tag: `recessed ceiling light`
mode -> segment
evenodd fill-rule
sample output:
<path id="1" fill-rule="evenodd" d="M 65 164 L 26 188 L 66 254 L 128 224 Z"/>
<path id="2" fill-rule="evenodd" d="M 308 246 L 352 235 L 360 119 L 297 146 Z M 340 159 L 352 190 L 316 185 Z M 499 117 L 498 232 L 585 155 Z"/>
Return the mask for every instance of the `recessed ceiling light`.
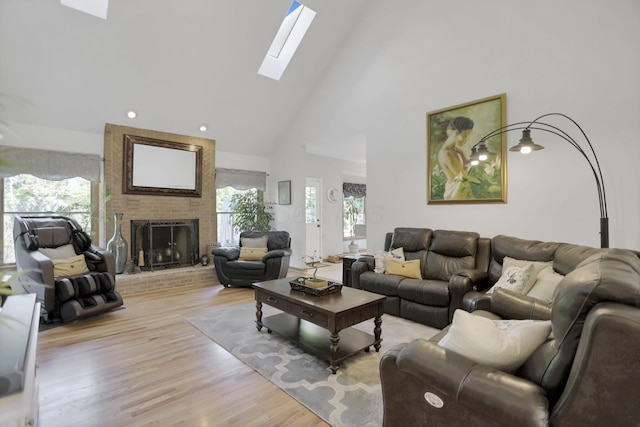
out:
<path id="1" fill-rule="evenodd" d="M 205 132 L 208 129 L 206 125 L 202 124 L 204 125 L 200 125 L 199 128 L 199 129 L 201 132 Z"/>
<path id="2" fill-rule="evenodd" d="M 128 117 L 132 119 L 137 117 L 137 113 L 133 110 L 130 110 L 126 112 L 127 117 Z"/>
<path id="3" fill-rule="evenodd" d="M 1 132 L 0 134 L 0 139 L 1 141 L 4 137 L 4 136 Z"/>

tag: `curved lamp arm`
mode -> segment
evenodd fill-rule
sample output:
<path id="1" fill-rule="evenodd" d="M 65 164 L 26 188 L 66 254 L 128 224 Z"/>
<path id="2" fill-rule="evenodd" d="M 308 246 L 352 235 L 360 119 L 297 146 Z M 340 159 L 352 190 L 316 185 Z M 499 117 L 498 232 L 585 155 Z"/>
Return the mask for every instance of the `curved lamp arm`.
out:
<path id="1" fill-rule="evenodd" d="M 510 148 L 510 151 L 520 151 L 519 147 L 527 147 L 530 151 L 544 148 L 534 143 L 530 136 L 531 129 L 548 132 L 558 136 L 566 141 L 576 149 L 588 163 L 596 182 L 600 212 L 601 219 L 600 221 L 601 247 L 605 248 L 609 247 L 608 228 L 608 214 L 606 196 L 603 177 L 598 159 L 594 149 L 589 139 L 584 131 L 575 120 L 564 114 L 560 113 L 547 113 L 529 122 L 520 122 L 509 124 L 500 128 L 493 130 L 483 137 L 472 148 L 472 156 L 471 160 L 477 163 L 479 159 L 478 153 L 486 149 L 486 141 L 495 136 L 515 130 L 523 130 L 523 136 L 518 145 Z M 549 116 L 558 116 L 563 117 L 575 125 L 580 131 L 589 146 L 590 153 L 585 151 L 579 143 L 566 132 L 556 126 L 542 122 L 539 120 Z"/>

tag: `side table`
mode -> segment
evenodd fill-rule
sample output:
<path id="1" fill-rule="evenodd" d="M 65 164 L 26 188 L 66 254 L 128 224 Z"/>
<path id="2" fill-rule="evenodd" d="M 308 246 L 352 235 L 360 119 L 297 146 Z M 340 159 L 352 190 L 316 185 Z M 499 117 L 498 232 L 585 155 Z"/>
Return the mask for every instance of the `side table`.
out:
<path id="1" fill-rule="evenodd" d="M 371 256 L 366 254 L 354 254 L 348 255 L 343 256 L 343 274 L 342 281 L 343 285 L 347 286 L 352 287 L 351 272 L 351 268 L 352 264 L 362 257 Z"/>

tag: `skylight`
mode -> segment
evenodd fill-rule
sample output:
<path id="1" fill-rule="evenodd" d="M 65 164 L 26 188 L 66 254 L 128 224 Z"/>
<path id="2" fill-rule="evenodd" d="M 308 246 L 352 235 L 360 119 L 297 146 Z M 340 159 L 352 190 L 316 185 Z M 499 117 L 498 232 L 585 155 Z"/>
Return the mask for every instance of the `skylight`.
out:
<path id="1" fill-rule="evenodd" d="M 271 78 L 275 80 L 279 80 L 287 67 L 315 16 L 316 12 L 307 7 L 295 0 L 293 0 L 289 9 L 264 59 L 258 72 L 261 75 Z"/>
<path id="2" fill-rule="evenodd" d="M 61 0 L 60 4 L 80 11 L 106 20 L 107 19 L 108 3 L 109 0 Z"/>

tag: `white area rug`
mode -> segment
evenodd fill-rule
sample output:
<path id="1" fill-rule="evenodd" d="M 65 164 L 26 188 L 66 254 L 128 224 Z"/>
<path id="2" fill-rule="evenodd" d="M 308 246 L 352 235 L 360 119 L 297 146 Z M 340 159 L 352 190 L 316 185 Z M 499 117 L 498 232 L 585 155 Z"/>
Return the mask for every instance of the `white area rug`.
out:
<path id="1" fill-rule="evenodd" d="M 430 338 L 439 330 L 386 314 L 382 318 L 382 346 L 379 353 L 372 348 L 370 352 L 362 352 L 342 362 L 337 374 L 331 374 L 328 362 L 306 353 L 301 348 L 276 334 L 268 334 L 265 327 L 259 333 L 255 324 L 255 304 L 245 304 L 239 306 L 207 312 L 187 319 L 193 326 L 282 389 L 331 425 L 348 427 L 381 426 L 383 410 L 379 371 L 379 360 L 385 352 L 397 344 L 410 341 L 417 338 Z M 373 332 L 373 320 L 355 326 L 369 333 Z M 279 312 L 265 304 L 262 311 L 265 317 Z"/>

